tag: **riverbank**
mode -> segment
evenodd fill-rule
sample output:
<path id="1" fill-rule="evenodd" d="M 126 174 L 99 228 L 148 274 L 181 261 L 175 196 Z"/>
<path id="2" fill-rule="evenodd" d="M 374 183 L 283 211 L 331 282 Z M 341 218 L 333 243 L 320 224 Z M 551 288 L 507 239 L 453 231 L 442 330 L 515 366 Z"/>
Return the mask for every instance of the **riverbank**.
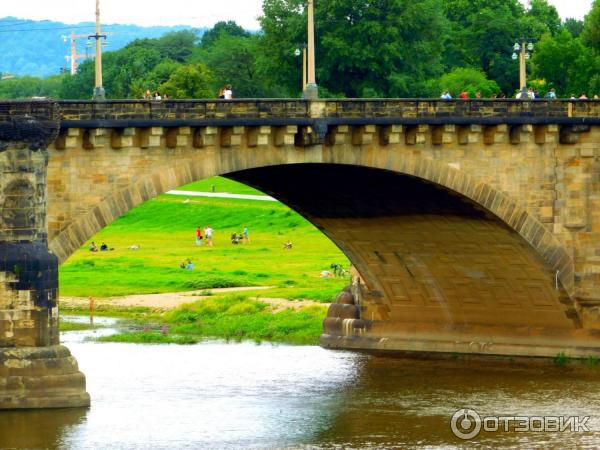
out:
<path id="1" fill-rule="evenodd" d="M 213 291 L 208 296 L 206 292 L 168 294 L 140 295 L 94 300 L 94 315 L 121 318 L 128 331 L 98 338 L 102 342 L 160 343 L 193 344 L 207 338 L 219 338 L 238 341 L 246 340 L 308 345 L 317 345 L 322 329 L 322 322 L 326 314 L 327 306 L 313 301 L 291 301 L 279 298 L 251 298 L 247 294 L 220 289 L 217 296 Z M 88 298 L 61 298 L 61 313 L 68 315 L 90 315 Z M 62 332 L 71 329 L 66 320 L 61 326 Z"/>

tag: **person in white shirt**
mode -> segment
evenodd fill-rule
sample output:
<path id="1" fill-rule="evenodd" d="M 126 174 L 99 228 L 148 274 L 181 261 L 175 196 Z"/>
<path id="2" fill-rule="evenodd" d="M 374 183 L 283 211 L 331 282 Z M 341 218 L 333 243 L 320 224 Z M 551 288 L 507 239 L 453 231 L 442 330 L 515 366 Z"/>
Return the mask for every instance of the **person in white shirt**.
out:
<path id="1" fill-rule="evenodd" d="M 207 247 L 212 247 L 213 245 L 213 229 L 208 225 L 207 225 L 204 230 L 205 238 Z"/>
<path id="2" fill-rule="evenodd" d="M 224 92 L 224 99 L 231 99 L 233 98 L 232 87 L 231 85 L 227 85 Z"/>

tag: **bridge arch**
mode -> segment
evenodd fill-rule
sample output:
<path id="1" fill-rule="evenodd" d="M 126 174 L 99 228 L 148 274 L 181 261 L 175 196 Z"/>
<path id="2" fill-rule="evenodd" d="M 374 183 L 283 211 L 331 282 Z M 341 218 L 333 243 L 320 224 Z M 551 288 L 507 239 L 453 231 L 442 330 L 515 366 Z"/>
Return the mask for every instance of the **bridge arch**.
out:
<path id="1" fill-rule="evenodd" d="M 568 295 L 572 298 L 574 289 L 574 271 L 572 258 L 552 233 L 524 207 L 504 193 L 459 168 L 429 158 L 395 154 L 390 151 L 381 151 L 376 157 L 364 152 L 342 151 L 302 151 L 293 150 L 286 152 L 269 152 L 267 156 L 253 152 L 243 157 L 234 158 L 230 155 L 213 153 L 210 159 L 205 151 L 197 160 L 158 169 L 153 173 L 142 176 L 123 189 L 114 191 L 95 205 L 87 205 L 88 211 L 77 218 L 48 244 L 62 263 L 93 235 L 132 208 L 165 192 L 196 180 L 218 175 L 226 175 L 259 168 L 304 164 L 325 164 L 368 168 L 412 177 L 442 188 L 463 197 L 493 215 L 517 233 L 545 262 L 548 267 L 557 277 Z"/>

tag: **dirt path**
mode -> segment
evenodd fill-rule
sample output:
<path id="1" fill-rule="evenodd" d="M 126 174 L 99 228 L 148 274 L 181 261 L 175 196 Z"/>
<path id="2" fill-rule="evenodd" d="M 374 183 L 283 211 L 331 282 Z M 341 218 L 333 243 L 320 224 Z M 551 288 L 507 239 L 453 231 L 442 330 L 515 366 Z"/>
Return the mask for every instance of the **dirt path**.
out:
<path id="1" fill-rule="evenodd" d="M 183 304 L 212 298 L 212 296 L 200 295 L 209 291 L 214 295 L 226 293 L 250 291 L 273 289 L 270 285 L 261 287 L 245 287 L 208 289 L 193 291 L 155 294 L 120 296 L 116 297 L 94 298 L 95 306 L 139 307 L 146 307 L 159 310 L 168 310 L 173 309 Z M 260 297 L 260 301 L 267 303 L 271 306 L 273 311 L 276 312 L 289 308 L 298 309 L 305 306 L 324 305 L 321 303 L 309 300 L 291 300 L 279 298 L 266 298 Z M 61 296 L 60 300 L 60 304 L 64 306 L 77 307 L 88 307 L 90 300 L 86 297 L 67 297 Z"/>

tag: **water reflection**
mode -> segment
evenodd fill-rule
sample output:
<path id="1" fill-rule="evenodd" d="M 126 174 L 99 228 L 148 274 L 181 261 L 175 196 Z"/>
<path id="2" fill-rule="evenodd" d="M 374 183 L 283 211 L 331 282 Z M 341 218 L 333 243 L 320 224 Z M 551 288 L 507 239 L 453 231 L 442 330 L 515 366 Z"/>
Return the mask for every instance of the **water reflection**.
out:
<path id="1" fill-rule="evenodd" d="M 452 436 L 449 427 L 450 416 L 459 408 L 472 407 L 484 415 L 593 415 L 592 428 L 599 431 L 600 395 L 600 371 L 588 370 L 579 371 L 551 366 L 524 368 L 518 363 L 508 363 L 501 368 L 460 361 L 418 361 L 373 357 L 347 352 L 327 351 L 317 347 L 299 347 L 209 342 L 193 346 L 163 346 L 83 342 L 86 333 L 65 333 L 70 347 L 88 378 L 88 388 L 93 402 L 90 410 L 0 413 L 0 448 L 183 448 L 378 448 L 427 446 L 431 448 L 504 446 L 518 448 L 539 446 L 595 448 L 600 441 L 597 433 L 532 433 L 528 434 L 508 433 L 482 434 L 477 440 L 465 443 Z"/>

